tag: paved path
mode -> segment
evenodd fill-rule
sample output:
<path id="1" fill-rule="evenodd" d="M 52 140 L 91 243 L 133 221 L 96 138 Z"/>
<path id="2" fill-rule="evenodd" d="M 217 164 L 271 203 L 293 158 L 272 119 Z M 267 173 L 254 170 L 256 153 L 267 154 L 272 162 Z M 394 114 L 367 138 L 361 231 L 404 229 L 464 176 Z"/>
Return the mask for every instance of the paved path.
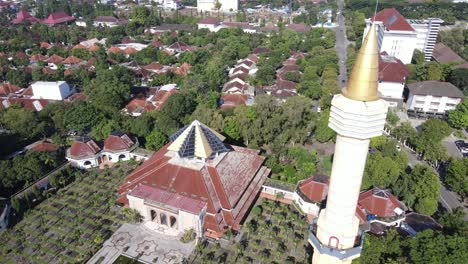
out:
<path id="1" fill-rule="evenodd" d="M 347 72 L 346 64 L 347 56 L 347 51 L 348 41 L 346 37 L 346 33 L 345 18 L 342 13 L 343 11 L 344 4 L 343 0 L 338 0 L 337 3 L 338 8 L 337 9 L 337 18 L 336 18 L 338 26 L 336 29 L 336 43 L 335 48 L 336 48 L 339 60 L 339 66 L 340 70 L 339 72 L 338 79 L 340 87 L 344 87 L 348 79 Z"/>
<path id="2" fill-rule="evenodd" d="M 124 224 L 113 234 L 111 238 L 106 241 L 103 246 L 87 263 L 92 264 L 98 263 L 103 264 L 112 264 L 121 254 L 131 258 L 137 258 L 140 262 L 145 263 L 167 264 L 172 263 L 182 263 L 184 258 L 188 258 L 195 248 L 195 241 L 185 244 L 179 241 L 177 237 L 170 236 L 152 231 L 143 225 Z"/>

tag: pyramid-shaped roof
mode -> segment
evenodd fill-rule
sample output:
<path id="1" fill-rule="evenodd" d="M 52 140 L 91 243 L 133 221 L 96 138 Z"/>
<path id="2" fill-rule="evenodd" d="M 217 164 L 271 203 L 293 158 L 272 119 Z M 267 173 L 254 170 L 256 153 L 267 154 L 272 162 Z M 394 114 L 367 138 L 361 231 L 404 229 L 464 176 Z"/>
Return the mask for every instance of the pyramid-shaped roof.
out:
<path id="1" fill-rule="evenodd" d="M 217 153 L 226 152 L 230 150 L 223 143 L 225 137 L 203 124 L 197 120 L 195 120 L 189 125 L 184 127 L 171 136 L 170 139 L 173 143 L 169 146 L 168 150 L 177 152 L 181 158 L 190 158 L 194 157 L 206 159 Z"/>

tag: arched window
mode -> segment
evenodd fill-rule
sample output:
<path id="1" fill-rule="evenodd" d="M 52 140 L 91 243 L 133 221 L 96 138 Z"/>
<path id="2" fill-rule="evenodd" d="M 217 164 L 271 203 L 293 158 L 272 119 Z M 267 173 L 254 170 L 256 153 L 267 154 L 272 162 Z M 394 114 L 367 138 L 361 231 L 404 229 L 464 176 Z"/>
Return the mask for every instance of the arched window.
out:
<path id="1" fill-rule="evenodd" d="M 338 248 L 339 243 L 339 239 L 337 237 L 333 236 L 332 236 L 329 238 L 328 247 L 331 247 Z"/>
<path id="2" fill-rule="evenodd" d="M 118 159 L 119 157 L 119 161 L 126 158 L 127 157 L 123 154 L 122 154 L 120 155 L 119 155 Z"/>
<path id="3" fill-rule="evenodd" d="M 168 226 L 166 225 L 168 225 L 167 222 L 167 216 L 165 214 L 161 213 L 160 216 L 160 224 Z"/>
<path id="4" fill-rule="evenodd" d="M 87 166 L 91 165 L 91 161 L 87 160 L 89 161 L 85 161 L 84 164 L 86 166 Z"/>
<path id="5" fill-rule="evenodd" d="M 170 227 L 174 227 L 176 223 L 176 218 L 174 216 L 170 216 Z"/>
<path id="6" fill-rule="evenodd" d="M 151 217 L 151 221 L 154 221 L 156 219 L 157 215 L 156 211 L 152 210 L 150 211 Z"/>

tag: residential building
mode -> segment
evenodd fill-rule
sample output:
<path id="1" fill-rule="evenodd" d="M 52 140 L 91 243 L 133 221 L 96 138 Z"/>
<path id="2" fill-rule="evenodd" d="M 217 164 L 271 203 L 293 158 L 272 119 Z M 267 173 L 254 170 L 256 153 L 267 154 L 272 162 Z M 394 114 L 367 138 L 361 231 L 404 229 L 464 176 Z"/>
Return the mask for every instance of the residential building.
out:
<path id="1" fill-rule="evenodd" d="M 445 114 L 447 111 L 455 109 L 458 104 L 463 100 L 464 96 L 461 90 L 449 82 L 431 81 L 424 81 L 410 84 L 407 85 L 409 92 L 407 102 L 407 109 L 412 111 L 419 112 L 434 113 Z"/>
<path id="2" fill-rule="evenodd" d="M 400 106 L 403 102 L 403 95 L 406 79 L 410 73 L 407 67 L 398 59 L 394 57 L 388 55 L 384 52 L 380 54 L 379 61 L 379 73 L 378 77 L 379 79 L 378 90 L 382 99 L 388 102 L 389 107 L 396 107 Z"/>
<path id="3" fill-rule="evenodd" d="M 53 82 L 37 81 L 32 84 L 33 98 L 39 99 L 56 100 L 64 100 L 75 92 L 73 88 L 71 87 L 64 81 Z"/>
<path id="4" fill-rule="evenodd" d="M 119 194 L 117 201 L 127 207 L 137 210 L 142 217 L 145 226 L 155 229 L 161 228 L 168 229 L 173 233 L 179 234 L 189 229 L 193 229 L 198 236 L 207 236 L 213 238 L 219 238 L 230 229 L 239 230 L 241 224 L 260 191 L 262 185 L 271 171 L 263 165 L 265 159 L 255 150 L 223 143 L 224 137 L 212 129 L 197 121 L 193 121 L 190 125 L 184 127 L 169 138 L 171 142 L 156 153 L 146 162 L 128 176 L 118 190 Z"/>
<path id="5" fill-rule="evenodd" d="M 17 17 L 14 19 L 12 21 L 13 24 L 19 24 L 24 23 L 26 22 L 31 24 L 40 22 L 40 20 L 32 16 L 31 14 L 24 10 L 20 10 L 17 14 Z"/>
<path id="6" fill-rule="evenodd" d="M 85 169 L 96 167 L 100 164 L 101 160 L 98 154 L 101 150 L 97 143 L 91 139 L 83 137 L 76 140 L 74 142 L 71 146 L 66 152 L 66 159 L 70 162 L 76 167 L 80 168 Z"/>
<path id="7" fill-rule="evenodd" d="M 203 29 L 205 28 L 212 32 L 217 32 L 222 29 L 225 28 L 239 28 L 243 30 L 243 32 L 248 33 L 256 33 L 259 31 L 259 27 L 256 25 L 251 23 L 245 22 L 222 22 L 218 19 L 211 17 L 206 17 L 201 20 L 197 24 L 199 29 Z"/>
<path id="8" fill-rule="evenodd" d="M 76 167 L 83 169 L 87 169 L 104 165 L 108 165 L 110 166 L 115 163 L 132 159 L 139 160 L 145 160 L 149 158 L 145 150 L 138 148 L 139 144 L 137 139 L 131 137 L 126 134 L 119 131 L 114 131 L 105 139 L 103 144 L 100 145 L 90 138 L 84 137 L 78 138 L 66 151 L 66 159 L 72 163 Z"/>
<path id="9" fill-rule="evenodd" d="M 180 0 L 152 0 L 153 2 L 157 2 L 161 8 L 168 10 L 177 10 L 181 8 L 182 6 L 182 4 Z"/>
<path id="10" fill-rule="evenodd" d="M 377 26 L 377 31 L 379 51 L 384 52 L 399 59 L 405 64 L 411 63 L 412 58 L 415 48 L 425 53 L 425 59 L 430 61 L 437 38 L 440 25 L 443 21 L 437 18 L 430 18 L 422 20 L 406 20 L 395 8 L 387 8 L 377 13 L 374 17 L 367 20 L 364 36 L 366 35 L 373 21 Z"/>
<path id="11" fill-rule="evenodd" d="M 53 26 L 55 25 L 67 23 L 71 22 L 75 20 L 75 18 L 62 11 L 58 11 L 58 12 L 51 13 L 47 18 L 41 21 L 41 23 L 49 26 Z"/>
<path id="12" fill-rule="evenodd" d="M 215 5 L 218 1 L 220 5 L 220 11 L 227 12 L 237 11 L 239 7 L 239 0 L 197 0 L 197 10 L 200 11 L 216 11 Z"/>
<path id="13" fill-rule="evenodd" d="M 110 16 L 99 16 L 95 18 L 93 22 L 93 26 L 98 27 L 115 27 L 127 24 L 127 20 L 120 19 Z"/>
<path id="14" fill-rule="evenodd" d="M 465 64 L 468 62 L 465 60 L 451 49 L 451 48 L 447 46 L 443 43 L 440 42 L 435 45 L 434 50 L 432 56 L 434 60 L 438 62 L 443 64 L 450 63 L 456 63 Z"/>

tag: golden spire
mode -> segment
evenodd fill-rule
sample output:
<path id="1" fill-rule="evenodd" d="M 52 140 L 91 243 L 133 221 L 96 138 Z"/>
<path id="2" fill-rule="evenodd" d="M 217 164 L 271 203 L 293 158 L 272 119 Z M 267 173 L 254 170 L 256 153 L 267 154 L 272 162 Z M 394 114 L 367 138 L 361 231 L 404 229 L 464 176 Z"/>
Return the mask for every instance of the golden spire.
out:
<path id="1" fill-rule="evenodd" d="M 349 79 L 347 87 L 343 89 L 342 94 L 349 99 L 361 101 L 374 101 L 379 99 L 378 92 L 378 84 L 379 58 L 376 31 L 376 25 L 372 24 L 371 28 L 370 28 L 360 50 L 359 51 Z"/>

